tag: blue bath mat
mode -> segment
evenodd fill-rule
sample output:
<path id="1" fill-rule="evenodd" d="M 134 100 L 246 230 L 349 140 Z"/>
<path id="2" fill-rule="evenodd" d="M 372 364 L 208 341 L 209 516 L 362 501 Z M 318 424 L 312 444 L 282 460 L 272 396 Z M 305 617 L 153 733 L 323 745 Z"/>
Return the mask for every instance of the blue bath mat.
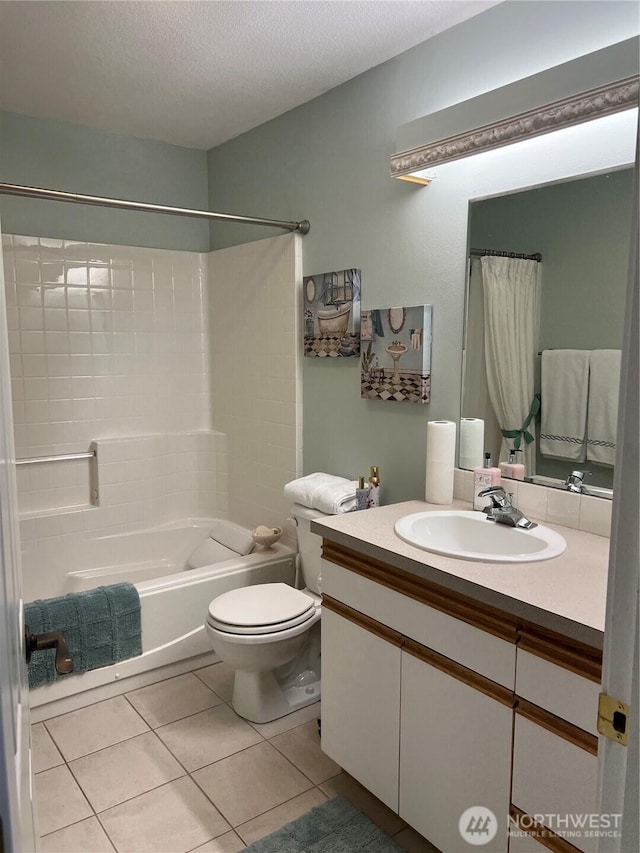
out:
<path id="1" fill-rule="evenodd" d="M 266 837 L 245 848 L 244 853 L 402 853 L 402 848 L 341 797 L 337 796 Z"/>
<path id="2" fill-rule="evenodd" d="M 75 666 L 73 672 L 77 674 L 116 663 L 142 653 L 140 602 L 137 588 L 132 584 L 122 583 L 24 604 L 24 620 L 33 634 L 62 630 Z M 28 669 L 29 684 L 31 688 L 66 677 L 57 675 L 54 664 L 55 649 L 33 652 Z"/>

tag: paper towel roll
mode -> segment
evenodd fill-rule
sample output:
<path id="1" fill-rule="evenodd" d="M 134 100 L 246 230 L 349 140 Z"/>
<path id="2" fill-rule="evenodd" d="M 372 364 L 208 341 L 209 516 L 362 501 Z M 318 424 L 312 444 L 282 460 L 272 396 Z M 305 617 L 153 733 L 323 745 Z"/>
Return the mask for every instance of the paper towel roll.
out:
<path id="1" fill-rule="evenodd" d="M 456 439 L 456 423 L 449 421 L 427 421 L 427 428 L 425 501 L 437 504 L 451 504 L 453 500 L 455 457 Z"/>
<path id="2" fill-rule="evenodd" d="M 472 469 L 475 467 L 483 465 L 484 455 L 484 420 L 477 418 L 461 418 L 460 423 L 460 437 L 459 468 Z"/>

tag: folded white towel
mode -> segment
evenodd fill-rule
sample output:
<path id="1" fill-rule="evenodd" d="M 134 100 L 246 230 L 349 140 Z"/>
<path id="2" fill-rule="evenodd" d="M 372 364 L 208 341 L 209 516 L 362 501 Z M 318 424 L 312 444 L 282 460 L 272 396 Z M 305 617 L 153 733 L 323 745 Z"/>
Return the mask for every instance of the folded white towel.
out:
<path id="1" fill-rule="evenodd" d="M 355 509 L 355 493 L 357 486 L 357 481 L 322 473 L 314 473 L 290 482 L 284 486 L 284 495 L 290 501 L 329 514 L 345 513 Z"/>
<path id="2" fill-rule="evenodd" d="M 545 456 L 583 462 L 587 456 L 585 447 L 589 366 L 590 350 L 546 350 L 542 352 L 541 371 L 541 414 L 540 451 Z"/>
<path id="3" fill-rule="evenodd" d="M 251 532 L 245 528 L 223 519 L 215 521 L 210 533 L 210 538 L 216 541 L 240 555 L 244 556 L 250 553 L 254 549 L 255 545 Z"/>
<path id="4" fill-rule="evenodd" d="M 587 424 L 587 460 L 613 467 L 615 461 L 618 403 L 620 376 L 621 350 L 593 350 L 590 356 L 589 394 Z"/>

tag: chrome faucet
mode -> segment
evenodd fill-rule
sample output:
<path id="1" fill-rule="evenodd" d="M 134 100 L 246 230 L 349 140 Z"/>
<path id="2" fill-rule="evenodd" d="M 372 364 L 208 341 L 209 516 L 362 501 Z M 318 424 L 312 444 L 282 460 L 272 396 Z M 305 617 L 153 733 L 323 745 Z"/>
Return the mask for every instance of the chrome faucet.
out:
<path id="1" fill-rule="evenodd" d="M 584 477 L 590 475 L 590 472 L 585 472 L 578 470 L 573 470 L 564 483 L 566 490 L 579 494 L 586 493 L 586 489 L 583 482 Z"/>
<path id="2" fill-rule="evenodd" d="M 491 497 L 492 505 L 484 509 L 488 519 L 505 525 L 523 529 L 532 529 L 538 525 L 528 519 L 516 508 L 512 505 L 511 498 L 501 486 L 493 486 L 479 492 L 479 497 Z"/>

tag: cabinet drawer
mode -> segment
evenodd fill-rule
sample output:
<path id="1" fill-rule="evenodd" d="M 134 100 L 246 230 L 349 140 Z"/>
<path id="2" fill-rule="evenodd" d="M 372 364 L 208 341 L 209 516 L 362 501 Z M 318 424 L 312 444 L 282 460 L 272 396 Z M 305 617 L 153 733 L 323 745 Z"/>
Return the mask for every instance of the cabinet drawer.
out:
<path id="1" fill-rule="evenodd" d="M 322 588 L 323 592 L 423 645 L 428 647 L 499 684 L 511 689 L 515 687 L 515 665 L 516 657 L 515 634 L 511 642 L 428 605 L 428 589 L 421 600 L 392 589 L 324 558 L 322 570 Z"/>
<path id="2" fill-rule="evenodd" d="M 516 710 L 514 741 L 512 799 L 513 805 L 552 830 L 578 849 L 590 853 L 597 851 L 597 837 L 590 837 L 588 828 L 580 830 L 576 823 L 596 813 L 597 793 L 597 756 L 586 749 L 551 731 L 544 725 L 522 716 L 520 705 Z M 589 735 L 583 736 L 576 730 L 577 738 L 589 742 Z M 565 736 L 571 736 L 570 728 L 564 725 Z M 548 724 L 550 715 L 545 719 L 542 711 L 543 723 Z"/>
<path id="3" fill-rule="evenodd" d="M 516 671 L 516 694 L 566 720 L 582 729 L 595 735 L 597 734 L 597 720 L 600 685 L 594 681 L 526 651 L 518 648 Z"/>

